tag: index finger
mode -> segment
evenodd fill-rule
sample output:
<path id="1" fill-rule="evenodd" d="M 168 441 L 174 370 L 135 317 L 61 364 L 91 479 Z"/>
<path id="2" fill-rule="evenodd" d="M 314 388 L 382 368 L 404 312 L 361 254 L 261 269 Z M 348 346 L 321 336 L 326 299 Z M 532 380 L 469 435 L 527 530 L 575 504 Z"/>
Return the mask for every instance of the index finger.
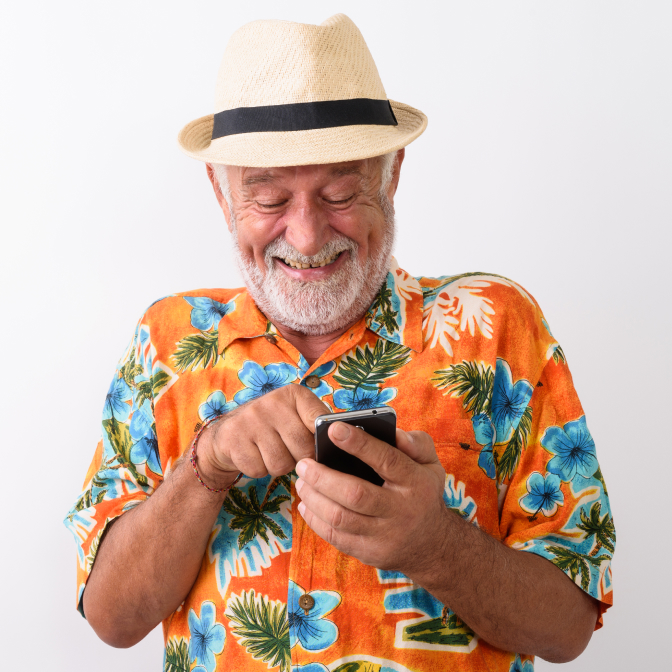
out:
<path id="1" fill-rule="evenodd" d="M 408 482 L 409 474 L 417 464 L 402 451 L 372 436 L 360 429 L 343 422 L 334 422 L 329 429 L 329 436 L 336 446 L 357 457 L 373 468 L 386 482 L 397 484 Z"/>
<path id="2" fill-rule="evenodd" d="M 309 431 L 314 434 L 315 430 L 315 421 L 319 416 L 330 412 L 329 407 L 321 401 L 318 398 L 312 391 L 307 388 L 300 385 L 292 385 L 295 397 L 295 403 L 297 412 L 301 420 Z"/>

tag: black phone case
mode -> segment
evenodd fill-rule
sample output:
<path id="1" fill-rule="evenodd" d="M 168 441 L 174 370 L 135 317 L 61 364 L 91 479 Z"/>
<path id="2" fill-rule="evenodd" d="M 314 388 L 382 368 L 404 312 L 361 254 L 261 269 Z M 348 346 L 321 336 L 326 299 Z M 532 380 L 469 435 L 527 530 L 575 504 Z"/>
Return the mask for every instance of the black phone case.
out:
<path id="1" fill-rule="evenodd" d="M 343 419 L 337 418 L 329 422 L 322 423 L 316 428 L 315 439 L 315 445 L 316 461 L 338 471 L 359 477 L 376 485 L 381 485 L 385 482 L 374 469 L 358 458 L 338 448 L 330 439 L 328 435 L 328 429 L 331 423 L 337 421 L 342 421 L 361 428 L 370 435 L 395 447 L 396 447 L 396 416 L 392 413 L 379 413 L 379 414 L 357 419 Z"/>

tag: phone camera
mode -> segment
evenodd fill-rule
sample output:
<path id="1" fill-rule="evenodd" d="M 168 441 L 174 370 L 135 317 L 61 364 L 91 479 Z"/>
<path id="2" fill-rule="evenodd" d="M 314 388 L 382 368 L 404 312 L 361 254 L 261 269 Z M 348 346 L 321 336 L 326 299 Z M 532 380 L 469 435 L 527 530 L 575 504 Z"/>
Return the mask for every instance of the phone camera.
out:
<path id="1" fill-rule="evenodd" d="M 372 413 L 374 415 L 378 414 L 377 413 L 377 410 L 373 410 Z"/>

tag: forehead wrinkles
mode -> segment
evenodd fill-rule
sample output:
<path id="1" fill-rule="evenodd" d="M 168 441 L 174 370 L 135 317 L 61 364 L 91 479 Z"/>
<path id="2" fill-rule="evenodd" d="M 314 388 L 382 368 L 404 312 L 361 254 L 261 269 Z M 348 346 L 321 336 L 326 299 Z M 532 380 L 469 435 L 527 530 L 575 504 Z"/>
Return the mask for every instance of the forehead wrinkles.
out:
<path id="1" fill-rule="evenodd" d="M 343 177 L 352 177 L 366 188 L 370 185 L 372 175 L 371 166 L 371 160 L 367 159 L 356 165 L 336 165 L 325 171 L 322 166 L 312 174 L 308 172 L 308 177 L 312 177 L 315 188 L 322 189 Z M 300 170 L 305 167 L 297 167 L 290 171 L 272 168 L 264 169 L 260 172 L 254 172 L 250 169 L 243 168 L 240 183 L 243 190 L 258 185 L 275 185 L 292 189 L 291 183 L 305 179 L 305 171 Z"/>

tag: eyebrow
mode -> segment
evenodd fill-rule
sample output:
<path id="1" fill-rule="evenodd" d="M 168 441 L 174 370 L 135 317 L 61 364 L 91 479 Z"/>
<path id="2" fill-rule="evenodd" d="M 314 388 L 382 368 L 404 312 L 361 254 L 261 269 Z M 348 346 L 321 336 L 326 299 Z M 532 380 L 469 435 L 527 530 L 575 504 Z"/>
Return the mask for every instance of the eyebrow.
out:
<path id="1" fill-rule="evenodd" d="M 250 186 L 256 184 L 264 184 L 269 183 L 275 181 L 275 176 L 270 173 L 264 173 L 262 174 L 246 178 L 243 179 L 242 184 L 244 186 Z"/>
<path id="2" fill-rule="evenodd" d="M 331 174 L 337 176 L 341 176 L 354 175 L 364 178 L 364 175 L 360 169 L 356 167 L 344 167 L 342 168 L 337 168 L 333 170 Z"/>

